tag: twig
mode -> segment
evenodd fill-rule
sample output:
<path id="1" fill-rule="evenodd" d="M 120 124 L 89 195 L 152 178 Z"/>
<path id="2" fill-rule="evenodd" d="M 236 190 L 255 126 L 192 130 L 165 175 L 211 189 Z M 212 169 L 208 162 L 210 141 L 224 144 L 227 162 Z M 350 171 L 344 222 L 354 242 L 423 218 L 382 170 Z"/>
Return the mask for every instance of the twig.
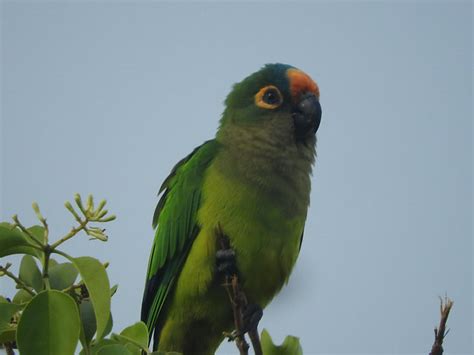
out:
<path id="1" fill-rule="evenodd" d="M 243 319 L 243 310 L 247 304 L 247 300 L 245 294 L 241 291 L 238 279 L 238 276 L 234 274 L 230 279 L 231 283 L 233 298 L 232 296 L 231 303 L 233 308 L 234 314 L 234 321 L 237 334 L 236 339 L 236 344 L 240 350 L 241 354 L 248 354 L 249 346 L 245 338 Z M 226 280 L 226 284 L 228 284 L 228 280 Z"/>
<path id="2" fill-rule="evenodd" d="M 443 341 L 445 337 L 449 332 L 449 328 L 446 332 L 446 325 L 449 314 L 451 309 L 453 305 L 453 301 L 446 296 L 444 299 L 440 297 L 440 309 L 441 317 L 440 322 L 438 327 L 434 329 L 435 336 L 435 340 L 431 350 L 430 355 L 442 355 L 444 350 L 442 344 L 443 346 Z"/>
<path id="3" fill-rule="evenodd" d="M 61 290 L 61 292 L 68 293 L 77 289 L 81 289 L 84 285 L 81 280 L 81 282 L 78 284 L 74 284 L 66 288 Z"/>
<path id="4" fill-rule="evenodd" d="M 24 282 L 9 271 L 8 270 L 11 265 L 12 264 L 8 264 L 4 267 L 0 265 L 0 273 L 1 273 L 14 280 L 19 288 L 23 289 L 31 295 L 35 297 L 35 293 L 31 287 L 27 286 Z"/>
<path id="5" fill-rule="evenodd" d="M 233 312 L 235 330 L 235 334 L 226 334 L 229 338 L 229 340 L 235 340 L 236 345 L 239 350 L 240 355 L 247 355 L 248 353 L 249 346 L 245 338 L 245 335 L 243 331 L 242 300 L 243 300 L 238 281 L 238 276 L 234 274 L 231 276 L 226 275 L 223 285 L 229 297 Z M 224 234 L 219 224 L 217 228 L 217 233 L 221 249 L 230 249 L 230 243 L 228 239 Z"/>
<path id="6" fill-rule="evenodd" d="M 51 245 L 51 249 L 55 249 L 60 245 L 73 237 L 82 230 L 84 229 L 89 222 L 88 218 L 83 221 L 81 221 L 80 225 L 76 228 L 77 227 L 73 227 L 70 231 L 70 232 L 60 239 Z"/>
<path id="7" fill-rule="evenodd" d="M 49 233 L 49 227 L 46 220 L 43 216 L 40 210 L 38 203 L 34 202 L 32 203 L 32 207 L 38 219 L 42 224 L 44 228 L 44 243 L 46 244 L 48 243 Z"/>
<path id="8" fill-rule="evenodd" d="M 45 244 L 44 255 L 44 260 L 43 265 L 42 276 L 44 284 L 46 290 L 50 290 L 51 288 L 49 276 L 49 262 L 51 254 L 51 249 L 48 243 L 46 246 Z"/>
<path id="9" fill-rule="evenodd" d="M 15 223 L 16 226 L 20 228 L 20 230 L 32 240 L 35 244 L 42 249 L 43 245 L 40 241 L 38 241 L 28 229 L 23 226 L 19 220 L 18 216 L 15 214 L 12 218 Z"/>
<path id="10" fill-rule="evenodd" d="M 244 326 L 243 321 L 243 311 L 248 305 L 248 300 L 244 292 L 240 286 L 237 275 L 233 275 L 231 280 L 233 293 L 233 299 L 237 301 L 238 308 L 240 316 L 240 332 Z M 248 334 L 252 344 L 255 354 L 256 355 L 262 355 L 263 353 L 260 342 L 259 334 L 256 328 L 254 329 L 248 330 Z"/>
<path id="11" fill-rule="evenodd" d="M 13 344 L 10 342 L 8 342 L 3 344 L 4 346 L 5 351 L 7 355 L 15 355 L 13 348 Z"/>

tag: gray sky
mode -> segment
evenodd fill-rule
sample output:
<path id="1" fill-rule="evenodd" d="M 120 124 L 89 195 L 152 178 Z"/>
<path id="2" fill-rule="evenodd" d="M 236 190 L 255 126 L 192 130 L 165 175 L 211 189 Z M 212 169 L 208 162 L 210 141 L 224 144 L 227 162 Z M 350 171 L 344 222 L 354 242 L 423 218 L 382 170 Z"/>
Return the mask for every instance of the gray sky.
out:
<path id="1" fill-rule="evenodd" d="M 158 187 L 176 161 L 214 134 L 230 86 L 270 61 L 295 65 L 312 76 L 320 85 L 323 117 L 318 134 L 318 158 L 313 179 L 312 201 L 302 251 L 289 284 L 265 311 L 262 324 L 279 343 L 287 333 L 300 336 L 305 354 L 340 353 L 427 353 L 433 341 L 433 328 L 438 321 L 439 296 L 446 293 L 456 301 L 449 323 L 451 331 L 446 340 L 447 354 L 472 353 L 472 33 L 472 4 L 467 1 L 426 2 L 416 1 L 233 3 L 91 2 L 2 2 L 1 213 L 2 221 L 17 212 L 26 223 L 36 223 L 29 205 L 36 199 L 49 219 L 54 236 L 69 230 L 73 222 L 62 204 L 76 192 L 107 198 L 118 220 L 109 225 L 110 242 L 102 243 L 79 238 L 66 246 L 66 251 L 76 256 L 91 255 L 109 263 L 111 282 L 121 285 L 112 302 L 116 331 L 138 320 L 146 266 L 153 235 L 151 223 Z M 13 293 L 10 282 L 0 278 L 0 293 Z M 236 353 L 233 343 L 221 346 L 219 354 Z"/>

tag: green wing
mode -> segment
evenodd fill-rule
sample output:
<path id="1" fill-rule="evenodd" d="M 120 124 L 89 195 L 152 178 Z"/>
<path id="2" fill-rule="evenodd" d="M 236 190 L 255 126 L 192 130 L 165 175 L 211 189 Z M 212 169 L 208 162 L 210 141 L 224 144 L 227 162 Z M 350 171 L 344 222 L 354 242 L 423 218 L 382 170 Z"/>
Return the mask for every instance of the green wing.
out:
<path id="1" fill-rule="evenodd" d="M 201 190 L 204 173 L 218 150 L 218 143 L 214 140 L 210 140 L 195 149 L 190 155 L 178 162 L 161 186 L 159 194 L 162 194 L 155 211 L 153 218 L 153 226 L 156 231 L 148 266 L 147 276 L 142 305 L 141 318 L 148 326 L 150 338 L 154 330 L 156 340 L 159 333 L 159 327 L 163 320 L 163 307 L 185 260 L 192 244 L 199 231 L 196 218 L 201 199 Z"/>

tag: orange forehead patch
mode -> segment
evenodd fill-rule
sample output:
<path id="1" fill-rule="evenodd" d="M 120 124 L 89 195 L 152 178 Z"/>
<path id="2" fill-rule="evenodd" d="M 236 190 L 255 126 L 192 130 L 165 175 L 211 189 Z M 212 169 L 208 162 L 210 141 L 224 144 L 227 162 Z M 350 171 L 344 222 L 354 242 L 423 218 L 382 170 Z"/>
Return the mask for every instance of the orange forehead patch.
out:
<path id="1" fill-rule="evenodd" d="M 287 70 L 287 75 L 289 79 L 290 83 L 290 92 L 292 97 L 294 98 L 298 97 L 301 93 L 307 92 L 311 92 L 315 94 L 319 98 L 320 95 L 319 88 L 315 82 L 305 73 L 298 69 L 292 68 Z"/>

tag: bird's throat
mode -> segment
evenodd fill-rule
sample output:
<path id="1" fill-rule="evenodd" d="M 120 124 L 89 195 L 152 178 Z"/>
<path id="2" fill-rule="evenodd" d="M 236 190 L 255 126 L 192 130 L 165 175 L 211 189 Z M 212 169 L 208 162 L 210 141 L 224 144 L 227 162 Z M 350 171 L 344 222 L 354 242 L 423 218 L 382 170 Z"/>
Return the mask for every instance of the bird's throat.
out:
<path id="1" fill-rule="evenodd" d="M 246 131 L 231 134 L 233 140 L 225 142 L 215 162 L 214 168 L 230 179 L 240 181 L 253 187 L 257 193 L 274 198 L 282 208 L 288 209 L 288 213 L 299 213 L 306 210 L 309 203 L 309 197 L 311 185 L 310 178 L 315 157 L 315 140 L 311 142 L 294 142 L 287 144 L 272 140 L 264 134 L 250 134 Z"/>

